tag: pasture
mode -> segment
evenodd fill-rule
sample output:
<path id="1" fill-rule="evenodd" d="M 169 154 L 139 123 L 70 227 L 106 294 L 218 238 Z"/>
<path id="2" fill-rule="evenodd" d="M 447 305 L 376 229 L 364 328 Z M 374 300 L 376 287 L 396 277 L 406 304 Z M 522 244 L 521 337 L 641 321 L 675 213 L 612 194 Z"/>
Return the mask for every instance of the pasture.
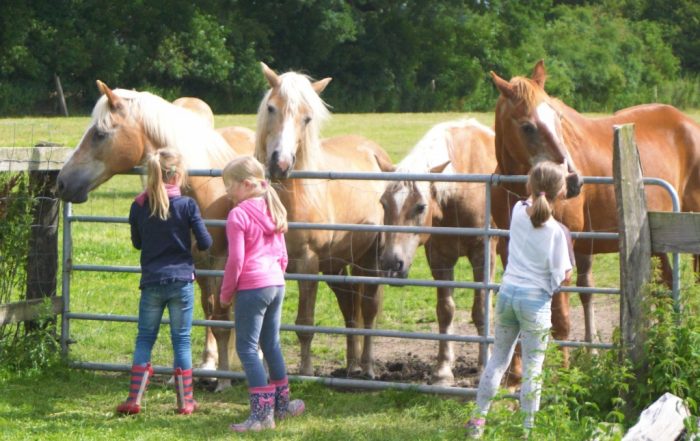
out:
<path id="1" fill-rule="evenodd" d="M 214 394 L 201 387 L 194 392 L 203 410 L 188 419 L 173 414 L 175 393 L 158 376 L 145 399 L 145 412 L 135 418 L 118 418 L 113 409 L 126 393 L 127 375 L 120 374 L 59 369 L 39 377 L 8 376 L 1 378 L 0 417 L 3 439 L 228 439 L 227 423 L 246 417 L 245 385 L 240 382 L 221 394 Z M 293 383 L 293 394 L 307 401 L 308 415 L 282 423 L 276 431 L 248 435 L 256 439 L 342 440 L 457 439 L 470 407 L 461 400 L 399 392 L 362 393 L 336 390 L 309 383 Z M 429 114 L 336 114 L 322 131 L 323 137 L 354 133 L 376 140 L 397 163 L 433 124 L 462 117 L 473 117 L 491 127 L 494 114 L 433 113 Z M 71 282 L 71 311 L 135 316 L 138 302 L 138 274 L 77 272 Z M 71 355 L 73 360 L 112 363 L 130 363 L 136 329 L 133 323 L 73 321 Z M 74 262 L 101 265 L 137 266 L 139 255 L 131 246 L 127 224 L 76 223 L 73 227 Z M 406 287 L 385 287 L 383 306 L 377 322 L 377 328 L 407 331 L 437 332 L 434 288 Z M 375 338 L 378 379 L 424 382 L 429 378 L 438 343 Z M 7 119 L 0 121 L 0 146 L 29 146 L 43 140 L 74 147 L 88 123 L 88 117 L 57 119 L 53 118 Z M 117 176 L 92 192 L 87 204 L 73 205 L 73 214 L 126 217 L 132 200 L 141 187 L 138 176 Z M 344 337 L 317 334 L 311 347 L 316 375 L 334 375 L 345 363 Z M 594 424 L 577 418 L 561 419 L 548 412 L 546 399 L 537 439 L 580 439 Z M 334 296 L 325 284 L 320 284 L 316 308 L 316 325 L 342 327 L 344 323 Z M 476 345 L 456 344 L 456 384 L 472 387 L 476 380 Z M 608 342 L 618 320 L 617 297 L 595 296 L 601 337 Z M 519 418 L 509 411 L 511 404 L 507 399 L 497 404 L 493 421 L 503 430 L 486 439 L 509 439 L 518 433 Z M 596 256 L 593 272 L 598 287 L 617 286 L 618 269 L 615 255 Z M 457 307 L 455 333 L 477 334 L 470 322 L 471 290 L 454 290 Z M 299 362 L 298 339 L 294 333 L 282 332 L 282 343 L 291 373 L 295 374 Z M 169 366 L 172 359 L 167 327 L 162 330 L 153 355 L 154 364 Z M 282 323 L 292 324 L 297 314 L 298 284 L 289 282 Z M 255 115 L 220 115 L 215 117 L 215 127 L 237 125 L 255 129 Z M 581 310 L 577 297 L 572 296 L 572 339 L 583 339 Z M 421 250 L 408 277 L 430 279 L 430 273 Z M 193 361 L 198 362 L 204 342 L 203 327 L 193 328 Z M 471 269 L 463 258 L 455 269 L 455 280 L 471 280 Z M 195 318 L 202 318 L 201 308 L 195 308 Z M 550 391 L 544 395 L 550 399 L 558 393 Z"/>

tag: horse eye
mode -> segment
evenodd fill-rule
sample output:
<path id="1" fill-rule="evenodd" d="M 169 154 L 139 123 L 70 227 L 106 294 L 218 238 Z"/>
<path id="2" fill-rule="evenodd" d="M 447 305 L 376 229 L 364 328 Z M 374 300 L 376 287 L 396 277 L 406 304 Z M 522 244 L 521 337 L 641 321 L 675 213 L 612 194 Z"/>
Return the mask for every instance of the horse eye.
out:
<path id="1" fill-rule="evenodd" d="M 107 137 L 107 133 L 105 131 L 99 130 L 95 130 L 93 134 L 93 138 L 95 142 L 99 142 L 103 140 Z"/>
<path id="2" fill-rule="evenodd" d="M 274 106 L 270 105 L 267 106 L 268 113 L 272 114 L 275 113 L 275 109 Z"/>
<path id="3" fill-rule="evenodd" d="M 528 123 L 524 123 L 521 127 L 522 131 L 527 135 L 532 135 L 536 133 L 536 128 L 532 123 L 526 122 Z"/>
<path id="4" fill-rule="evenodd" d="M 426 208 L 426 204 L 422 204 L 422 203 L 416 205 L 415 210 L 416 215 L 419 215 L 424 213 Z"/>
<path id="5" fill-rule="evenodd" d="M 305 125 L 307 125 L 311 122 L 312 118 L 309 116 L 305 116 L 307 117 L 304 117 L 303 121 Z"/>

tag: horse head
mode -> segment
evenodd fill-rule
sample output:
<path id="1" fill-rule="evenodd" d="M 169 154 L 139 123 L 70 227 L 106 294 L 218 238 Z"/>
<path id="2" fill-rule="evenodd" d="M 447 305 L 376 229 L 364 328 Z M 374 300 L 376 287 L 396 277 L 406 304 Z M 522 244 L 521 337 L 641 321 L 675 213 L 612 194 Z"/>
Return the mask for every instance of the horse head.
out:
<path id="1" fill-rule="evenodd" d="M 440 213 L 440 208 L 436 201 L 434 184 L 428 182 L 414 181 L 395 181 L 389 182 L 380 200 L 384 210 L 384 225 L 428 227 L 432 226 L 433 218 Z M 418 247 L 426 242 L 429 236 L 427 233 L 409 233 L 387 232 L 385 236 L 385 245 L 380 260 L 380 267 L 390 277 L 407 277 Z M 450 162 L 446 162 L 430 169 L 430 173 L 441 173 Z"/>
<path id="2" fill-rule="evenodd" d="M 330 117 L 330 113 L 319 95 L 332 79 L 328 78 L 313 82 L 307 76 L 294 72 L 289 72 L 279 75 L 262 62 L 263 73 L 270 87 L 259 107 L 257 115 L 256 142 L 255 152 L 256 158 L 266 165 L 270 177 L 276 179 L 287 178 L 296 165 L 305 170 L 313 170 L 312 162 L 319 155 L 319 136 L 321 124 Z"/>
<path id="3" fill-rule="evenodd" d="M 146 148 L 146 143 L 140 123 L 135 120 L 125 97 L 134 92 L 126 91 L 114 91 L 97 79 L 97 86 L 102 95 L 93 109 L 91 122 L 74 152 L 61 169 L 57 178 L 57 190 L 60 198 L 67 202 L 81 203 L 87 200 L 89 192 L 116 174 L 128 171 L 140 163 Z"/>
<path id="4" fill-rule="evenodd" d="M 526 174 L 532 165 L 542 161 L 549 161 L 563 165 L 567 174 L 567 198 L 579 195 L 583 181 L 570 154 L 570 148 L 566 136 L 566 122 L 563 116 L 562 105 L 559 101 L 549 97 L 544 88 L 546 77 L 544 63 L 541 59 L 534 67 L 531 78 L 515 77 L 508 82 L 493 72 L 491 74 L 494 83 L 501 93 L 496 105 L 495 116 L 496 138 L 496 154 L 500 170 L 506 174 Z"/>

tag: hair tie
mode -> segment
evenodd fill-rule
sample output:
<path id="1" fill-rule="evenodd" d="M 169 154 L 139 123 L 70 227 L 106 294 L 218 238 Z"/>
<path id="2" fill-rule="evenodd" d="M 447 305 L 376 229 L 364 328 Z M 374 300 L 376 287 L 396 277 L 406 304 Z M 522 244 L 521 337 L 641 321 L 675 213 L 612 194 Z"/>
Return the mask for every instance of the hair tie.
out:
<path id="1" fill-rule="evenodd" d="M 267 189 L 268 185 L 267 181 L 265 180 L 261 180 L 261 185 L 263 189 Z"/>
<path id="2" fill-rule="evenodd" d="M 546 198 L 546 193 L 542 191 L 537 195 L 541 196 L 545 196 Z"/>

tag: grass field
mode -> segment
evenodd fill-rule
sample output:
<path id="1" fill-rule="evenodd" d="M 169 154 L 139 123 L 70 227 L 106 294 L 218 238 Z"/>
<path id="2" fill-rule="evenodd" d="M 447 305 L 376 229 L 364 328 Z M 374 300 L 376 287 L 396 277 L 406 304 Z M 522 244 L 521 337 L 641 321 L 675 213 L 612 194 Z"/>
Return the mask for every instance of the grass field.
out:
<path id="1" fill-rule="evenodd" d="M 223 439 L 231 436 L 225 428 L 229 422 L 246 418 L 245 384 L 238 383 L 230 390 L 217 395 L 200 388 L 196 393 L 203 406 L 202 411 L 189 419 L 173 415 L 174 393 L 158 377 L 147 398 L 147 412 L 135 418 L 117 418 L 113 408 L 126 394 L 127 375 L 59 369 L 49 376 L 0 378 L 0 438 L 10 440 L 115 439 Z M 459 399 L 421 395 L 411 392 L 345 392 L 307 383 L 294 385 L 297 396 L 307 399 L 308 415 L 282 424 L 277 431 L 247 436 L 254 439 L 326 440 L 437 440 L 458 439 L 470 405 Z M 430 114 L 381 114 L 335 115 L 323 132 L 324 137 L 354 132 L 375 140 L 387 150 L 397 163 L 433 124 L 455 118 L 473 117 L 488 125 L 493 123 L 493 114 L 434 113 Z M 138 274 L 76 272 L 71 280 L 71 311 L 77 312 L 136 315 L 138 302 Z M 76 360 L 112 363 L 130 363 L 136 330 L 134 324 L 87 321 L 72 321 L 71 336 L 77 341 L 71 348 L 71 357 Z M 76 223 L 73 229 L 74 263 L 138 266 L 139 254 L 130 246 L 128 226 L 124 224 Z M 383 310 L 377 326 L 383 329 L 428 331 L 436 329 L 434 289 L 386 287 Z M 42 140 L 69 146 L 76 146 L 89 121 L 87 117 L 6 119 L 0 121 L 0 146 L 30 146 Z M 126 217 L 131 201 L 141 187 L 137 176 L 117 176 L 93 192 L 88 203 L 73 206 L 74 214 Z M 313 347 L 314 362 L 323 372 L 344 366 L 344 338 L 317 335 Z M 591 426 L 573 419 L 541 424 L 537 439 L 578 440 Z M 335 298 L 327 287 L 321 283 L 317 301 L 316 324 L 322 326 L 344 326 Z M 494 419 L 498 428 L 487 439 L 511 439 L 518 434 L 518 418 L 509 410 L 512 404 L 505 400 L 496 406 Z M 595 271 L 597 286 L 617 286 L 618 276 L 616 256 L 603 256 L 596 259 Z M 169 332 L 165 326 L 154 350 L 154 364 L 168 366 L 171 362 Z M 255 129 L 255 115 L 223 115 L 216 117 L 216 127 L 239 125 Z M 293 323 L 296 315 L 297 288 L 295 283 L 288 283 L 288 293 L 283 314 L 283 323 Z M 294 333 L 283 333 L 283 344 L 290 370 L 296 369 L 298 343 Z M 471 291 L 455 290 L 455 298 L 461 319 L 465 320 L 471 304 Z M 431 275 L 420 251 L 409 277 L 429 279 Z M 193 335 L 193 360 L 197 360 L 203 344 L 203 328 L 195 328 Z M 471 280 L 471 271 L 465 259 L 455 269 L 456 280 Z M 203 318 L 199 307 L 194 318 Z M 573 308 L 579 304 L 572 296 Z"/>

